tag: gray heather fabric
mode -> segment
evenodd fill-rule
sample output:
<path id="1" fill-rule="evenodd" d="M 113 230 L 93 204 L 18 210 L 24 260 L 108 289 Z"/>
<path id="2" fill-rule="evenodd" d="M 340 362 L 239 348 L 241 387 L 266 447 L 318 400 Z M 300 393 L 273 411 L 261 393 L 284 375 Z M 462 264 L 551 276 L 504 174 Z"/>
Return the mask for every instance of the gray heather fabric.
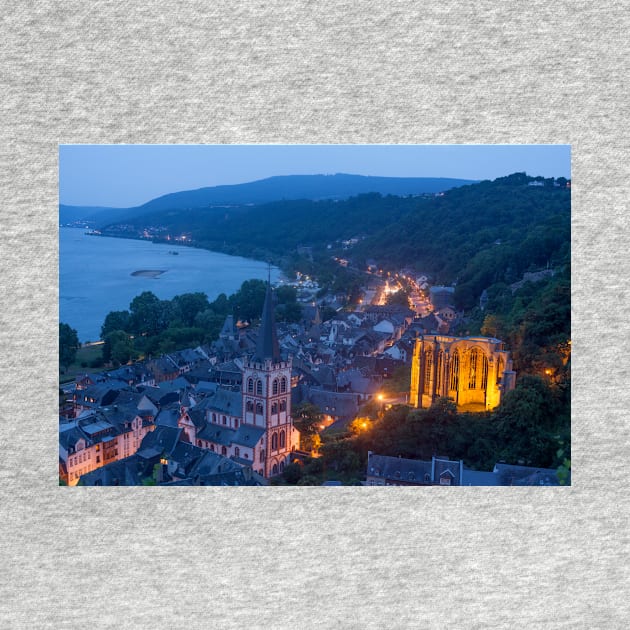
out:
<path id="1" fill-rule="evenodd" d="M 628 3 L 624 2 L 303 2 L 41 2 L 4 2 L 0 41 L 2 229 L 2 373 L 0 469 L 3 514 L 0 526 L 0 627 L 7 628 L 281 628 L 621 628 L 628 620 L 628 494 L 625 488 L 628 441 L 627 203 L 628 197 Z M 57 487 L 57 147 L 59 143 L 569 143 L 573 144 L 574 357 L 573 488 L 374 489 L 363 488 L 267 489 L 69 489 Z"/>

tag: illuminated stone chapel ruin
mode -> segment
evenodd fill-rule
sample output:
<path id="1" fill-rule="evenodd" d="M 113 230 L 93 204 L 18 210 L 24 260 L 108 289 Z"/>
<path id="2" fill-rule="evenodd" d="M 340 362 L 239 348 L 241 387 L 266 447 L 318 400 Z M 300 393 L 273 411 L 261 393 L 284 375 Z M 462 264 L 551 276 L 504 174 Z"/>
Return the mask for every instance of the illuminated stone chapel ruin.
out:
<path id="1" fill-rule="evenodd" d="M 424 335 L 416 338 L 412 363 L 410 401 L 414 407 L 429 407 L 436 398 L 447 397 L 454 401 L 459 408 L 475 411 L 491 410 L 499 405 L 502 395 L 515 387 L 515 373 L 512 369 L 512 362 L 508 351 L 504 349 L 504 343 L 496 338 L 480 337 L 459 337 L 440 335 Z"/>

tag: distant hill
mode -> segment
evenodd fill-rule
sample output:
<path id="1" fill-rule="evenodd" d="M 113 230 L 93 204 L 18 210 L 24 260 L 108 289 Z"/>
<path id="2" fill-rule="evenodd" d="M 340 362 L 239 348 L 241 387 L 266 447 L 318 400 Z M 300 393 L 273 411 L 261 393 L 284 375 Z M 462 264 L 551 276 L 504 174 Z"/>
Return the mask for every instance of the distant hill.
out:
<path id="1" fill-rule="evenodd" d="M 102 207 L 92 206 L 75 206 L 59 204 L 59 223 L 62 225 L 68 225 L 77 222 L 93 222 L 94 218 L 101 216 L 114 220 L 124 212 L 128 212 L 128 209 L 122 209 Z"/>
<path id="2" fill-rule="evenodd" d="M 570 257 L 570 191 L 565 180 L 534 178 L 520 172 L 510 176 L 454 188 L 442 194 L 422 196 L 401 196 L 365 193 L 345 199 L 283 200 L 257 205 L 244 205 L 225 208 L 155 210 L 132 219 L 127 217 L 103 227 L 104 234 L 138 239 L 147 229 L 156 241 L 184 235 L 189 243 L 212 250 L 264 260 L 272 259 L 286 267 L 304 265 L 298 260 L 301 255 L 315 256 L 319 267 L 334 254 L 350 260 L 355 267 L 365 268 L 366 259 L 375 259 L 385 269 L 409 267 L 430 272 L 437 283 L 456 283 L 456 306 L 472 308 L 485 288 L 499 281 L 508 285 L 521 278 L 525 271 L 568 264 Z M 344 246 L 343 240 L 355 242 Z"/>
<path id="3" fill-rule="evenodd" d="M 303 175 L 277 176 L 242 184 L 216 186 L 172 193 L 154 199 L 140 206 L 124 209 L 68 206 L 60 205 L 61 223 L 84 219 L 96 224 L 105 224 L 124 219 L 132 219 L 153 212 L 164 210 L 185 210 L 215 206 L 260 204 L 283 200 L 300 200 L 346 199 L 359 194 L 375 192 L 382 194 L 402 196 L 441 192 L 475 182 L 471 180 L 444 178 L 377 177 L 345 174 L 329 175 Z M 70 220 L 66 217 L 75 217 Z"/>

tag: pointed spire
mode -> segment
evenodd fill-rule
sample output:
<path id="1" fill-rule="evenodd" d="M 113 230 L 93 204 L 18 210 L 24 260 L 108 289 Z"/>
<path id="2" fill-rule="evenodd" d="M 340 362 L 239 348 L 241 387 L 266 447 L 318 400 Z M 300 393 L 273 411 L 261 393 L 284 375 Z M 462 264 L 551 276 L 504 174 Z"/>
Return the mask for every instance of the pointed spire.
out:
<path id="1" fill-rule="evenodd" d="M 260 327 L 256 347 L 256 351 L 253 357 L 255 361 L 262 362 L 266 359 L 270 359 L 276 363 L 281 360 L 274 315 L 273 293 L 269 282 L 267 288 Z"/>

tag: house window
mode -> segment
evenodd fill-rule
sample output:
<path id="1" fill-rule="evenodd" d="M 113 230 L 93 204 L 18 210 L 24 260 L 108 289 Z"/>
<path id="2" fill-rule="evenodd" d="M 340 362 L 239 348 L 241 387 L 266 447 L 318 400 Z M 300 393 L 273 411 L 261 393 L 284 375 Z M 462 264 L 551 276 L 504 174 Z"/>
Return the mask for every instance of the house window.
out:
<path id="1" fill-rule="evenodd" d="M 221 450 L 221 454 L 224 456 L 228 455 L 227 454 L 227 450 L 225 446 L 222 446 Z"/>
<path id="2" fill-rule="evenodd" d="M 237 429 L 238 429 L 239 425 L 239 421 L 238 419 L 234 419 L 234 428 Z"/>
<path id="3" fill-rule="evenodd" d="M 285 431 L 281 431 L 280 434 L 280 438 L 279 440 L 280 444 L 280 448 L 284 448 L 286 444 L 286 440 Z"/>
<path id="4" fill-rule="evenodd" d="M 226 425 L 227 423 L 227 419 L 225 415 L 223 416 L 222 417 L 222 421 L 223 425 Z"/>
<path id="5" fill-rule="evenodd" d="M 241 456 L 240 455 L 240 451 L 239 447 L 235 447 L 234 450 L 234 455 L 237 457 Z"/>
<path id="6" fill-rule="evenodd" d="M 215 423 L 216 423 L 217 418 L 216 413 L 212 413 L 212 422 Z"/>
<path id="7" fill-rule="evenodd" d="M 202 447 L 202 442 L 203 441 L 199 440 L 197 442 L 198 447 Z"/>
<path id="8" fill-rule="evenodd" d="M 263 387 L 262 380 L 257 380 L 256 385 L 256 394 L 260 396 L 263 394 Z"/>
<path id="9" fill-rule="evenodd" d="M 244 453 L 244 459 L 248 459 L 248 454 L 246 453 Z"/>
<path id="10" fill-rule="evenodd" d="M 212 443 L 210 446 L 210 449 L 213 453 L 215 450 L 214 446 Z"/>
<path id="11" fill-rule="evenodd" d="M 260 450 L 259 460 L 260 462 L 264 462 L 265 458 L 265 450 L 263 449 Z"/>

